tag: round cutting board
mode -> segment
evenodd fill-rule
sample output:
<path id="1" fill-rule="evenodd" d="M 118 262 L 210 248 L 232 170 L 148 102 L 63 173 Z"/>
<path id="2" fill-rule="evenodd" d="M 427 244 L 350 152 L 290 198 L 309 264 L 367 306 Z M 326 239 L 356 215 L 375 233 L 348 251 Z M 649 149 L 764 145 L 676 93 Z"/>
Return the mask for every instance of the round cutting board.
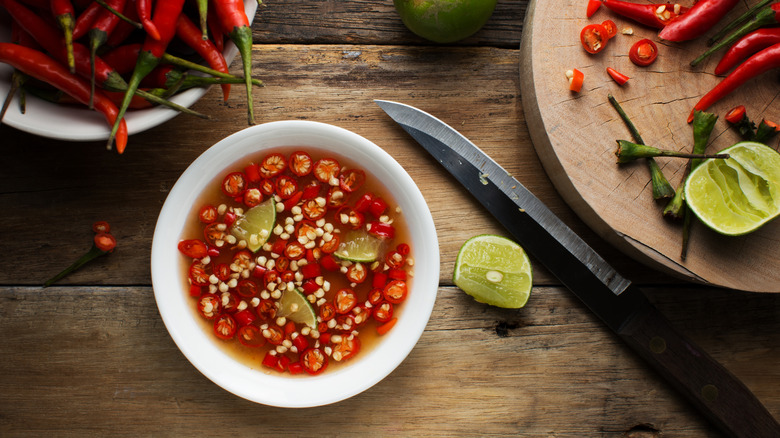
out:
<path id="1" fill-rule="evenodd" d="M 691 151 L 693 135 L 687 118 L 696 102 L 723 78 L 711 73 L 723 52 L 719 52 L 697 67 L 690 67 L 689 62 L 705 50 L 707 37 L 747 9 L 742 2 L 714 29 L 699 39 L 682 43 L 661 42 L 656 31 L 621 17 L 603 7 L 589 19 L 585 13 L 587 0 L 532 1 L 528 7 L 521 48 L 520 82 L 523 107 L 533 143 L 547 173 L 564 199 L 591 228 L 626 254 L 650 266 L 696 282 L 745 291 L 780 292 L 780 219 L 771 222 L 752 234 L 738 237 L 723 236 L 710 230 L 695 220 L 691 230 L 689 248 L 685 259 L 681 258 L 682 225 L 661 216 L 665 203 L 652 199 L 649 169 L 644 161 L 618 165 L 614 154 L 617 139 L 632 139 L 625 125 L 607 99 L 612 94 L 634 123 L 647 144 L 668 149 Z M 776 72 L 771 72 L 749 82 L 708 110 L 720 116 L 706 151 L 718 151 L 740 140 L 723 118 L 729 109 L 744 103 L 750 117 L 758 122 L 762 117 L 780 123 Z M 618 33 L 599 54 L 590 55 L 582 47 L 579 40 L 580 30 L 589 23 L 600 23 L 608 18 L 617 23 Z M 642 38 L 650 38 L 658 44 L 659 58 L 649 67 L 637 67 L 629 61 L 628 52 L 632 44 Z M 660 157 L 657 162 L 672 185 L 677 188 L 683 177 L 687 160 Z M 581 93 L 570 93 L 565 72 L 575 67 L 586 75 Z M 623 87 L 615 83 L 605 71 L 610 66 L 632 78 Z M 779 141 L 775 137 L 769 144 L 777 150 Z M 634 30 L 632 35 L 621 33 L 627 26 Z M 682 1 L 683 6 L 691 6 L 694 1 Z"/>

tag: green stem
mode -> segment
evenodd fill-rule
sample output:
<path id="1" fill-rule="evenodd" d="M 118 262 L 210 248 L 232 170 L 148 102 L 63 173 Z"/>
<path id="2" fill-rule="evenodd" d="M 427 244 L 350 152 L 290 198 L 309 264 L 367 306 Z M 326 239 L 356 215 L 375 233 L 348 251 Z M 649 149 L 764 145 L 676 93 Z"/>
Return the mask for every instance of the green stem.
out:
<path id="1" fill-rule="evenodd" d="M 203 41 L 208 39 L 207 17 L 208 15 L 208 0 L 197 0 L 198 11 L 199 15 L 199 22 L 202 34 Z"/>
<path id="2" fill-rule="evenodd" d="M 773 0 L 763 0 L 752 7 L 742 15 L 730 23 L 719 31 L 712 37 L 708 40 L 707 45 L 710 46 L 725 36 L 729 32 L 753 17 L 758 10 L 770 4 Z"/>
<path id="3" fill-rule="evenodd" d="M 120 19 L 126 22 L 134 27 L 138 29 L 143 29 L 143 25 L 136 21 L 131 19 L 125 15 L 113 8 L 109 5 L 103 0 L 95 0 L 98 4 L 109 11 Z"/>
<path id="4" fill-rule="evenodd" d="M 137 91 L 141 81 L 145 77 L 159 65 L 160 59 L 149 51 L 145 50 L 141 50 L 138 56 L 135 68 L 128 83 L 123 100 L 119 109 L 119 113 L 111 131 L 107 145 L 110 150 L 122 119 L 132 100 L 133 96 Z"/>
<path id="5" fill-rule="evenodd" d="M 93 244 L 91 249 L 67 268 L 45 282 L 43 287 L 47 287 L 78 269 L 87 263 L 103 255 L 108 254 L 108 252 L 102 251 Z"/>
<path id="6" fill-rule="evenodd" d="M 696 66 L 715 52 L 730 45 L 738 40 L 743 36 L 753 31 L 765 26 L 777 24 L 775 17 L 775 12 L 772 8 L 768 7 L 759 11 L 752 20 L 748 22 L 735 31 L 722 41 L 714 45 L 689 64 L 692 66 Z"/>
<path id="7" fill-rule="evenodd" d="M 229 34 L 230 39 L 235 43 L 241 55 L 246 85 L 247 103 L 247 110 L 248 124 L 251 125 L 255 124 L 254 119 L 251 73 L 252 75 L 252 32 L 250 26 L 236 26 Z"/>
<path id="8" fill-rule="evenodd" d="M 11 84 L 7 95 L 3 104 L 2 109 L 0 109 L 0 123 L 1 123 L 13 98 L 13 97 L 18 89 L 21 95 L 21 88 L 26 79 L 26 75 L 18 70 L 14 70 L 12 77 Z"/>
<path id="9" fill-rule="evenodd" d="M 761 143 L 767 144 L 770 140 L 778 134 L 777 128 L 766 123 L 766 121 L 762 120 L 759 125 L 757 129 L 755 134 L 754 141 Z"/>
<path id="10" fill-rule="evenodd" d="M 206 66 L 166 53 L 162 57 L 163 62 L 196 71 L 220 78 L 231 79 L 240 78 L 237 76 L 212 69 Z M 263 85 L 262 81 L 255 79 L 251 79 L 252 84 L 262 87 Z M 241 77 L 239 83 L 243 83 L 245 79 Z"/>
<path id="11" fill-rule="evenodd" d="M 647 161 L 651 176 L 653 199 L 661 199 L 670 198 L 674 196 L 675 191 L 667 179 L 658 165 L 653 158 L 648 158 Z M 607 98 L 618 113 L 630 132 L 635 142 L 639 144 L 644 144 L 644 142 L 635 126 L 615 98 L 610 93 Z"/>
<path id="12" fill-rule="evenodd" d="M 662 157 L 690 158 L 699 160 L 712 158 L 717 159 L 724 159 L 730 156 L 727 154 L 712 154 L 690 153 L 673 150 L 667 150 L 623 140 L 617 140 L 618 147 L 615 153 L 620 164 L 627 163 L 641 158 Z"/>

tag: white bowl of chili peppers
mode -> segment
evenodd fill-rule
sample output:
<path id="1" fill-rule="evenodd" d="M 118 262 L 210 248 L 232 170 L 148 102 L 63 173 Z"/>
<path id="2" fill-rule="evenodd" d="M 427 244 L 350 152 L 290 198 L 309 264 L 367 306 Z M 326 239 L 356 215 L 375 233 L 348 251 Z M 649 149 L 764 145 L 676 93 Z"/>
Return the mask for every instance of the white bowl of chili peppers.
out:
<path id="1" fill-rule="evenodd" d="M 439 247 L 432 217 L 421 192 L 403 168 L 382 148 L 355 133 L 327 124 L 305 121 L 280 121 L 250 127 L 219 142 L 194 161 L 172 188 L 161 211 L 154 234 L 151 262 L 154 291 L 160 314 L 177 346 L 196 368 L 222 388 L 251 401 L 279 407 L 313 407 L 338 402 L 372 387 L 399 366 L 416 345 L 432 313 L 439 281 Z M 265 225 L 249 234 L 235 233 L 251 220 Z M 257 218 L 267 218 L 271 208 L 277 213 L 270 224 Z"/>
<path id="2" fill-rule="evenodd" d="M 77 102 L 63 90 L 36 84 L 34 80 L 25 80 L 24 100 L 16 90 L 2 119 L 3 123 L 23 131 L 49 138 L 70 141 L 92 141 L 108 139 L 112 127 L 103 114 Z M 66 65 L 66 61 L 56 58 L 52 51 L 63 31 L 55 23 L 57 15 L 53 10 L 39 9 L 32 3 L 11 0 L 4 7 L 0 5 L 0 43 L 12 42 L 18 46 L 31 47 L 35 51 L 45 55 L 54 64 Z M 118 65 L 134 62 L 137 51 L 128 50 L 143 43 L 147 29 L 128 30 L 130 22 L 114 20 L 105 30 L 106 39 L 98 56 L 104 69 L 112 68 L 128 81 L 131 73 Z M 137 97 L 124 116 L 128 134 L 132 135 L 155 127 L 177 116 L 181 112 L 164 106 L 150 104 Z M 173 37 L 181 47 L 188 44 L 183 41 L 191 41 L 202 46 L 198 50 L 221 50 L 222 60 L 217 62 L 229 65 L 239 51 L 227 35 L 219 35 L 207 30 L 208 44 L 200 37 L 183 37 L 194 33 L 182 25 Z M 78 33 L 74 41 L 83 47 L 73 55 L 83 57 L 89 46 L 90 30 L 98 20 L 88 22 L 88 18 L 110 13 L 94 1 L 82 9 L 75 9 L 72 14 Z M 25 57 L 25 53 L 10 53 L 0 53 L 4 61 L 0 63 L 0 98 L 5 99 L 12 87 L 14 69 L 11 64 L 16 57 Z M 165 98 L 187 110 L 208 91 L 208 86 L 195 86 L 176 93 Z M 186 6 L 180 14 L 189 18 L 188 26 L 202 35 L 197 11 Z M 140 24 L 134 5 L 144 2 L 120 2 L 105 2 L 114 5 L 125 4 L 123 15 Z M 258 5 L 256 0 L 245 0 L 243 12 L 251 26 Z M 83 63 L 75 75 L 85 84 L 89 83 L 89 66 Z M 105 96 L 117 106 L 121 106 L 121 92 L 106 92 Z M 14 47 L 5 45 L 0 51 Z M 98 78 L 102 70 L 98 65 Z M 158 22 L 153 15 L 150 21 Z M 98 82 L 97 89 L 101 92 L 101 86 Z M 34 64 L 25 67 L 35 69 Z M 218 28 L 212 24 L 211 31 Z M 211 63 L 201 62 L 206 67 Z M 158 13 L 155 8 L 150 14 Z"/>

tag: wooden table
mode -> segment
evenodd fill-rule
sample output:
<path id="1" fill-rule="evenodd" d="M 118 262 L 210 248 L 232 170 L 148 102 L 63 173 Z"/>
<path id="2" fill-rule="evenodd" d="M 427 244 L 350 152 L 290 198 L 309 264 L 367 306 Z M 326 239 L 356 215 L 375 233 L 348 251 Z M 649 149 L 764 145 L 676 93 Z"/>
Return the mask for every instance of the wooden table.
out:
<path id="1" fill-rule="evenodd" d="M 713 437 L 721 435 L 534 260 L 535 286 L 531 300 L 522 311 L 503 310 L 476 303 L 452 284 L 451 277 L 456 251 L 467 238 L 478 233 L 504 233 L 484 210 L 371 101 L 377 98 L 406 102 L 435 114 L 485 149 L 628 277 L 639 283 L 670 321 L 745 382 L 775 417 L 780 417 L 780 296 L 703 288 L 652 271 L 620 254 L 583 225 L 559 197 L 542 169 L 528 135 L 519 94 L 519 47 L 527 1 L 501 1 L 488 25 L 478 34 L 455 45 L 431 45 L 406 31 L 389 1 L 327 1 L 275 0 L 261 7 L 254 24 L 254 75 L 267 85 L 254 95 L 257 122 L 291 119 L 315 120 L 345 127 L 374 141 L 396 158 L 418 183 L 432 211 L 439 236 L 442 263 L 437 302 L 426 332 L 405 362 L 377 386 L 338 404 L 292 411 L 255 404 L 228 393 L 205 378 L 181 355 L 165 329 L 155 304 L 148 260 L 156 218 L 169 190 L 189 163 L 219 139 L 246 127 L 244 94 L 237 86 L 226 105 L 215 88 L 193 107 L 214 117 L 208 121 L 182 116 L 132 138 L 123 156 L 105 150 L 102 141 L 77 144 L 40 138 L 1 125 L 3 169 L 0 173 L 0 251 L 6 255 L 0 277 L 0 436 L 170 435 L 311 436 L 550 436 Z M 119 243 L 116 251 L 47 289 L 40 283 L 88 250 L 95 220 L 109 220 Z"/>

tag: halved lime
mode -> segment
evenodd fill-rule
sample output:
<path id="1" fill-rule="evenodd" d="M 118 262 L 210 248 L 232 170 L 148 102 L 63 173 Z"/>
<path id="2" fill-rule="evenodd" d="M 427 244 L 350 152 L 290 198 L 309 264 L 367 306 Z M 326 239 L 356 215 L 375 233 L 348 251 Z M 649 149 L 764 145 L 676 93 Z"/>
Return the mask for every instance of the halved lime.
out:
<path id="1" fill-rule="evenodd" d="M 280 317 L 284 317 L 297 323 L 302 323 L 312 328 L 316 328 L 316 314 L 312 306 L 300 290 L 296 289 L 285 289 L 279 300 L 280 307 L 276 316 Z"/>
<path id="2" fill-rule="evenodd" d="M 230 229 L 231 234 L 240 240 L 245 240 L 247 243 L 247 248 L 255 252 L 263 246 L 270 236 L 276 221 L 276 209 L 274 197 L 270 198 L 246 211 L 243 216 L 239 217 Z"/>
<path id="3" fill-rule="evenodd" d="M 780 154 L 772 148 L 758 142 L 740 142 L 720 152 L 731 156 L 727 159 L 711 159 L 704 161 L 691 172 L 685 183 L 685 196 L 687 204 L 699 219 L 710 228 L 722 234 L 736 236 L 754 231 L 780 214 Z"/>
<path id="4" fill-rule="evenodd" d="M 338 248 L 333 254 L 342 259 L 357 262 L 371 262 L 377 259 L 383 242 L 378 238 L 368 233 L 367 231 L 361 229 L 359 230 L 349 231 L 344 234 Z"/>
<path id="5" fill-rule="evenodd" d="M 473 237 L 464 243 L 460 250 L 456 260 L 453 277 L 454 283 L 466 293 L 472 296 L 476 301 L 499 307 L 510 308 L 520 308 L 525 305 L 530 295 L 532 287 L 532 268 L 529 260 L 523 248 L 513 241 L 500 236 L 486 234 Z"/>

